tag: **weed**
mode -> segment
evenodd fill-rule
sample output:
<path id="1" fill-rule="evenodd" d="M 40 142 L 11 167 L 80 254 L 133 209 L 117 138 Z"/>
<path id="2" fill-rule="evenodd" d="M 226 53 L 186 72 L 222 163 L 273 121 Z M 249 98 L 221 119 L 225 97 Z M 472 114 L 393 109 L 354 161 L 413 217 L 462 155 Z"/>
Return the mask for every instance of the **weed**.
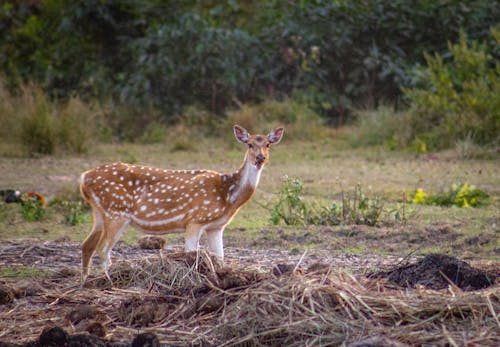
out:
<path id="1" fill-rule="evenodd" d="M 342 223 L 349 224 L 363 224 L 371 226 L 379 224 L 384 210 L 384 204 L 381 197 L 377 196 L 373 199 L 367 197 L 363 192 L 360 185 L 357 185 L 353 193 L 343 192 L 341 202 L 334 201 L 330 205 L 326 206 L 315 203 L 308 203 L 304 202 L 301 196 L 303 188 L 302 182 L 298 179 L 286 178 L 285 179 L 279 192 L 278 200 L 271 210 L 271 221 L 275 226 L 282 221 L 287 225 L 338 225 Z M 394 220 L 401 220 L 407 218 L 396 208 L 388 212 L 388 214 L 394 214 Z"/>
<path id="2" fill-rule="evenodd" d="M 372 226 L 376 225 L 379 221 L 384 208 L 381 196 L 377 196 L 373 199 L 369 199 L 363 192 L 361 186 L 358 184 L 352 194 L 345 192 L 342 193 L 342 218 L 345 223 L 364 224 Z"/>
<path id="3" fill-rule="evenodd" d="M 415 191 L 410 199 L 411 202 L 419 204 L 442 206 L 473 207 L 483 206 L 489 204 L 490 200 L 489 194 L 482 190 L 468 184 L 468 183 L 458 185 L 456 184 L 452 184 L 450 189 L 446 192 L 433 194 L 429 194 L 420 188 Z"/>
<path id="4" fill-rule="evenodd" d="M 80 200 L 73 200 L 75 201 L 67 200 L 61 200 L 57 198 L 51 201 L 51 206 L 56 208 L 64 217 L 64 221 L 67 225 L 74 226 L 83 224 L 89 222 L 90 219 L 88 213 L 89 209 L 89 205 Z"/>
<path id="5" fill-rule="evenodd" d="M 302 182 L 300 180 L 286 177 L 279 192 L 279 197 L 277 202 L 271 211 L 271 222 L 275 225 L 279 224 L 281 220 L 287 225 L 303 225 L 308 224 L 309 216 L 309 210 L 306 204 L 302 200 L 301 196 L 303 188 Z"/>
<path id="6" fill-rule="evenodd" d="M 41 202 L 37 200 L 32 197 L 23 194 L 21 200 L 21 211 L 23 218 L 27 221 L 31 222 L 36 221 L 40 221 L 45 215 L 45 208 Z"/>

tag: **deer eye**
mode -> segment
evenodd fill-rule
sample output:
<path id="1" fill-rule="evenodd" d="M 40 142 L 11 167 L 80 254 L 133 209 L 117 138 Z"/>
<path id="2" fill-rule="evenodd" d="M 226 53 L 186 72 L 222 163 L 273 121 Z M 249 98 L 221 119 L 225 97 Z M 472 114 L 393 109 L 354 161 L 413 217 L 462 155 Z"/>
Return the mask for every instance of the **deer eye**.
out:
<path id="1" fill-rule="evenodd" d="M 255 148 L 254 147 L 252 144 L 248 144 L 248 148 L 251 149 Z"/>
<path id="2" fill-rule="evenodd" d="M 266 146 L 266 148 L 270 148 L 270 143 L 267 143 Z"/>

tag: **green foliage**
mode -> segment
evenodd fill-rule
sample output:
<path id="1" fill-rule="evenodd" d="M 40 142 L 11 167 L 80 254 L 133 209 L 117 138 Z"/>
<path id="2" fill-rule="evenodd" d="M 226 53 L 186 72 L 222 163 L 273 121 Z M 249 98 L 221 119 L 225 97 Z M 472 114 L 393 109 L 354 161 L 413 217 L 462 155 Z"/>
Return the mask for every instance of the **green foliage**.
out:
<path id="1" fill-rule="evenodd" d="M 89 221 L 90 219 L 88 212 L 89 208 L 87 204 L 86 204 L 81 201 L 61 201 L 58 205 L 63 211 L 65 223 L 71 226 L 80 225 Z"/>
<path id="2" fill-rule="evenodd" d="M 252 83 L 262 62 L 257 40 L 246 32 L 238 29 L 229 29 L 212 27 L 199 16 L 193 13 L 184 13 L 171 22 L 163 23 L 149 27 L 142 38 L 135 40 L 129 49 L 132 56 L 132 63 L 124 80 L 125 85 L 121 86 L 121 99 L 142 104 L 151 103 L 154 107 L 167 111 L 179 112 L 184 105 L 200 104 L 213 112 L 219 112 L 227 107 L 232 99 L 247 100 L 251 93 Z"/>
<path id="3" fill-rule="evenodd" d="M 417 189 L 414 193 L 412 197 L 410 197 L 410 201 L 414 203 L 419 204 L 443 206 L 470 207 L 478 207 L 487 205 L 490 201 L 490 196 L 485 191 L 465 183 L 460 185 L 453 184 L 449 190 L 445 192 L 430 195 L 422 189 Z"/>
<path id="4" fill-rule="evenodd" d="M 338 225 L 342 223 L 347 224 L 362 224 L 372 226 L 378 225 L 382 220 L 382 215 L 384 211 L 384 203 L 379 195 L 373 199 L 367 197 L 363 192 L 360 185 L 356 186 L 353 193 L 342 192 L 342 202 L 333 202 L 327 206 L 315 204 L 307 203 L 302 199 L 303 184 L 299 179 L 286 178 L 283 183 L 278 195 L 278 199 L 271 211 L 271 222 L 276 225 L 282 222 L 288 225 Z M 395 213 L 395 220 L 401 220 L 401 213 L 398 211 L 391 211 Z"/>
<path id="5" fill-rule="evenodd" d="M 0 277 L 21 278 L 46 278 L 51 274 L 46 271 L 39 268 L 31 267 L 3 267 L 0 271 Z"/>
<path id="6" fill-rule="evenodd" d="M 139 142 L 145 144 L 150 144 L 161 143 L 165 142 L 166 136 L 166 130 L 164 126 L 158 123 L 154 122 L 147 126 L 144 132 L 139 139 Z"/>
<path id="7" fill-rule="evenodd" d="M 286 177 L 279 192 L 278 200 L 271 211 L 271 222 L 275 225 L 279 224 L 282 220 L 287 225 L 303 225 L 310 224 L 310 211 L 307 205 L 303 201 L 301 197 L 303 186 L 301 181 L 297 179 L 287 178 Z"/>
<path id="8" fill-rule="evenodd" d="M 384 208 L 384 204 L 380 196 L 377 196 L 373 199 L 367 197 L 363 192 L 360 185 L 357 185 L 353 193 L 343 192 L 342 197 L 342 218 L 345 223 L 362 224 L 373 226 L 378 224 Z"/>
<path id="9" fill-rule="evenodd" d="M 496 146 L 500 141 L 500 66 L 494 54 L 499 50 L 500 29 L 493 29 L 489 43 L 473 41 L 468 43 L 466 35 L 462 34 L 458 43 L 449 45 L 449 52 L 445 55 L 436 54 L 432 55 L 426 54 L 427 66 L 414 70 L 414 79 L 415 87 L 404 90 L 410 104 L 410 110 L 405 112 L 397 112 L 387 107 L 380 107 L 374 111 L 358 112 L 358 128 L 352 139 L 353 143 L 359 145 L 383 144 L 392 149 L 404 147 L 413 148 L 415 152 L 422 153 L 431 150 L 456 147 L 459 155 L 465 157 L 472 155 L 477 145 Z"/>
<path id="10" fill-rule="evenodd" d="M 412 137 L 423 141 L 431 148 L 446 148 L 450 147 L 460 140 L 469 139 L 478 144 L 485 145 L 499 144 L 500 138 L 500 73 L 500 63 L 492 54 L 500 45 L 499 29 L 493 30 L 494 47 L 489 49 L 486 44 L 473 40 L 469 45 L 466 35 L 462 33 L 459 42 L 455 44 L 449 44 L 449 57 L 445 57 L 439 54 L 432 55 L 426 54 L 427 67 L 419 70 L 419 82 L 417 87 L 404 90 L 411 104 L 411 116 L 409 125 L 413 132 Z"/>
<path id="11" fill-rule="evenodd" d="M 181 114 L 186 106 L 196 105 L 219 115 L 239 102 L 259 102 L 264 96 L 273 98 L 292 97 L 314 109 L 320 115 L 338 118 L 340 124 L 354 106 L 376 107 L 380 102 L 399 103 L 401 86 L 413 86 L 415 82 L 408 73 L 408 68 L 423 61 L 423 52 L 444 52 L 447 41 L 455 41 L 461 28 L 473 39 L 484 39 L 487 29 L 496 24 L 500 15 L 500 4 L 486 0 L 456 1 L 373 0 L 336 1 L 207 1 L 193 0 L 173 3 L 160 0 L 130 1 L 72 1 L 68 0 L 26 1 L 6 0 L 0 6 L 0 69 L 8 77 L 7 86 L 14 89 L 30 79 L 42 85 L 51 97 L 66 99 L 75 94 L 84 99 L 95 98 L 102 102 L 132 108 L 135 117 L 142 115 L 144 110 L 160 110 L 164 124 Z"/>
<path id="12" fill-rule="evenodd" d="M 27 221 L 31 222 L 38 221 L 42 220 L 46 212 L 45 208 L 41 202 L 29 196 L 23 195 L 21 199 L 21 211 L 23 218 Z"/>

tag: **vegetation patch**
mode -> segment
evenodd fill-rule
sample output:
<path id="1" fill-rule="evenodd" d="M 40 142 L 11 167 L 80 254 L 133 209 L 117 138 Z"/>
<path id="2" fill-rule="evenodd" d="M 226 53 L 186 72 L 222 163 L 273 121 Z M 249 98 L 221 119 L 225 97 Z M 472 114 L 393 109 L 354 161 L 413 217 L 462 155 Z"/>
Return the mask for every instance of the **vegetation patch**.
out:
<path id="1" fill-rule="evenodd" d="M 363 224 L 371 226 L 375 226 L 384 221 L 390 222 L 388 218 L 383 220 L 383 217 L 392 216 L 391 222 L 397 221 L 405 218 L 402 211 L 398 209 L 389 211 L 384 208 L 384 203 L 381 196 L 370 198 L 365 195 L 360 185 L 356 186 L 353 192 L 342 192 L 342 200 L 339 202 L 334 201 L 327 205 L 323 205 L 315 203 L 306 203 L 302 197 L 303 185 L 299 179 L 289 178 L 286 177 L 278 194 L 278 199 L 271 210 L 271 222 L 276 225 L 282 222 L 288 225 L 329 225 L 350 224 Z"/>
<path id="2" fill-rule="evenodd" d="M 413 197 L 410 197 L 411 202 L 418 204 L 434 205 L 439 206 L 475 207 L 485 206 L 490 203 L 490 196 L 485 191 L 470 185 L 467 182 L 459 185 L 453 184 L 447 192 L 432 194 L 428 194 L 422 189 L 418 189 L 414 192 Z"/>

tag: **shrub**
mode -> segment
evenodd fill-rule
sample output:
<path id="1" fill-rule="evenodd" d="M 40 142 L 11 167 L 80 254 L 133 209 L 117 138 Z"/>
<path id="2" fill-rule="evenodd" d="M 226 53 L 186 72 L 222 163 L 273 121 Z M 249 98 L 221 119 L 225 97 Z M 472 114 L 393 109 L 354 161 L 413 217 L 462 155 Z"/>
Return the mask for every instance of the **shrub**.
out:
<path id="1" fill-rule="evenodd" d="M 276 225 L 282 222 L 288 225 L 338 225 L 342 223 L 349 224 L 362 224 L 372 226 L 378 225 L 382 220 L 382 215 L 384 211 L 384 204 L 381 197 L 369 198 L 364 194 L 360 185 L 356 186 L 354 192 L 342 192 L 342 202 L 333 201 L 328 205 L 323 205 L 305 202 L 301 196 L 303 188 L 302 182 L 298 179 L 286 178 L 283 183 L 278 195 L 278 199 L 271 210 L 271 222 Z M 387 214 L 394 213 L 396 220 L 401 220 L 401 214 L 397 209 Z"/>
<path id="2" fill-rule="evenodd" d="M 57 139 L 59 147 L 71 153 L 87 153 L 92 142 L 95 142 L 98 129 L 100 125 L 98 119 L 97 112 L 91 104 L 82 102 L 79 98 L 71 97 L 66 104 L 61 106 L 61 110 L 56 117 L 58 125 L 55 127 L 57 134 Z"/>
<path id="3" fill-rule="evenodd" d="M 44 93 L 40 87 L 32 84 L 23 85 L 18 94 L 8 92 L 0 83 L 0 119 L 2 123 L 0 133 L 5 141 L 22 145 L 28 155 L 47 154 L 53 154 L 57 151 L 66 151 L 72 153 L 85 153 L 94 139 L 100 124 L 97 109 L 90 104 L 82 102 L 79 98 L 73 97 L 64 102 L 60 103 L 53 101 Z"/>
<path id="4" fill-rule="evenodd" d="M 386 106 L 382 106 L 373 111 L 367 110 L 362 111 L 358 109 L 356 119 L 357 127 L 350 139 L 351 144 L 356 146 L 361 145 L 385 145 L 390 149 L 394 149 L 408 146 L 411 141 L 412 131 L 409 124 L 409 114 L 405 112 L 398 112 L 391 108 Z"/>
<path id="5" fill-rule="evenodd" d="M 472 207 L 480 207 L 489 204 L 489 194 L 482 190 L 468 184 L 468 183 L 458 185 L 454 183 L 449 190 L 445 192 L 433 194 L 429 194 L 420 188 L 415 191 L 412 198 L 410 196 L 410 201 L 414 203 L 419 204 L 443 206 Z"/>
<path id="6" fill-rule="evenodd" d="M 451 147 L 461 140 L 469 139 L 478 144 L 485 145 L 494 145 L 499 143 L 500 139 L 500 71 L 500 64 L 491 54 L 486 44 L 473 40 L 469 45 L 466 35 L 462 33 L 459 42 L 455 44 L 449 44 L 449 59 L 437 53 L 433 55 L 426 54 L 427 67 L 418 70 L 418 86 L 404 91 L 411 104 L 410 117 L 410 125 L 413 139 L 419 139 L 425 142 L 429 147 L 438 149 Z M 492 30 L 496 50 L 500 43 L 500 29 Z"/>
<path id="7" fill-rule="evenodd" d="M 144 132 L 139 138 L 139 142 L 145 144 L 150 144 L 161 143 L 165 142 L 166 136 L 166 130 L 164 126 L 163 125 L 156 122 L 151 122 L 146 128 Z"/>
<path id="8" fill-rule="evenodd" d="M 40 221 L 45 215 L 45 208 L 43 205 L 43 203 L 33 198 L 26 195 L 23 195 L 21 199 L 22 215 L 25 220 L 31 222 L 36 221 Z"/>
<path id="9" fill-rule="evenodd" d="M 23 96 L 22 100 L 27 102 L 24 105 L 18 104 L 18 106 L 27 108 L 23 113 L 20 109 L 20 122 L 21 126 L 20 141 L 25 147 L 30 155 L 35 154 L 53 154 L 56 147 L 56 134 L 54 130 L 56 125 L 54 117 L 54 108 L 40 89 L 30 90 L 23 90 Z"/>

